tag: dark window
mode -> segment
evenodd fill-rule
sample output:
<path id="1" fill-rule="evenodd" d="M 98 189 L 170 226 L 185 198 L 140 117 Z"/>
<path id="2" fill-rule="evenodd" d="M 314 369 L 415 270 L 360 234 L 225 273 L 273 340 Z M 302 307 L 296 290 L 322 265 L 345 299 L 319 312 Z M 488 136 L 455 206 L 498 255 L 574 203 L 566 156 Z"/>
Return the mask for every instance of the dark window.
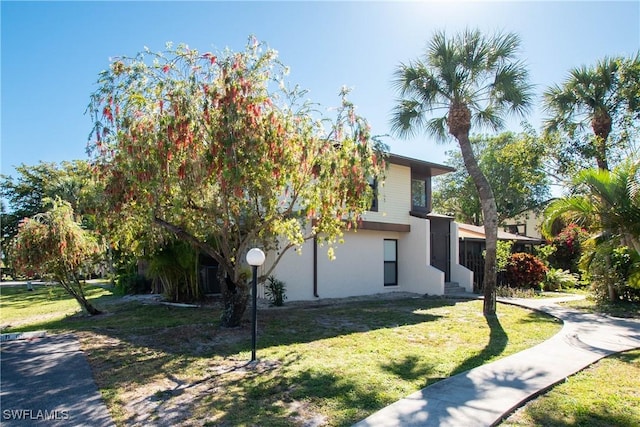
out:
<path id="1" fill-rule="evenodd" d="M 383 248 L 384 252 L 384 286 L 397 286 L 398 282 L 397 278 L 398 274 L 397 261 L 397 240 L 393 239 L 385 239 Z"/>
<path id="2" fill-rule="evenodd" d="M 411 184 L 412 210 L 422 211 L 427 209 L 427 187 L 425 179 L 412 179 Z"/>
<path id="3" fill-rule="evenodd" d="M 369 210 L 375 212 L 379 211 L 378 210 L 378 190 L 377 179 L 372 177 L 369 181 L 369 185 L 372 189 L 373 195 L 372 203 Z"/>

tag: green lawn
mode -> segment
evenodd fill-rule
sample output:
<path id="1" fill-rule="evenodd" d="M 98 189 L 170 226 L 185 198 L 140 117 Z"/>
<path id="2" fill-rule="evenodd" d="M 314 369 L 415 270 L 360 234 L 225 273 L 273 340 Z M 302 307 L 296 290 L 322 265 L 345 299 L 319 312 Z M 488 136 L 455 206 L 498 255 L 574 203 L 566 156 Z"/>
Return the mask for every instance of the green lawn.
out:
<path id="1" fill-rule="evenodd" d="M 34 330 L 41 322 L 60 320 L 79 311 L 80 307 L 76 300 L 70 297 L 62 287 L 57 285 L 34 284 L 34 291 L 28 291 L 26 286 L 0 286 L 0 324 L 3 332 L 10 331 Z M 86 290 L 86 294 L 89 300 L 95 301 L 100 299 L 106 302 L 113 293 L 100 287 L 89 285 Z"/>
<path id="2" fill-rule="evenodd" d="M 607 357 L 575 375 L 529 403 L 508 418 L 501 426 L 546 426 L 553 427 L 568 426 L 599 427 L 632 427 L 640 426 L 640 349 Z M 604 302 L 597 302 L 590 297 L 583 300 L 567 302 L 562 304 L 581 311 L 604 313 L 619 317 L 640 317 L 640 304 L 626 303 L 611 304 Z"/>
<path id="3" fill-rule="evenodd" d="M 108 313 L 97 317 L 75 316 L 63 317 L 73 310 L 60 295 L 52 299 L 43 289 L 27 294 L 21 291 L 3 292 L 0 302 L 4 314 L 4 307 L 11 307 L 35 320 L 9 330 L 74 331 L 80 338 L 93 370 L 95 378 L 113 416 L 119 425 L 146 424 L 160 418 L 178 424 L 289 426 L 312 422 L 334 426 L 350 425 L 379 409 L 433 382 L 532 346 L 555 334 L 560 328 L 559 322 L 545 315 L 508 305 L 499 305 L 498 317 L 486 319 L 482 314 L 482 302 L 417 298 L 386 300 L 352 301 L 333 305 L 261 310 L 259 314 L 258 354 L 260 364 L 247 366 L 250 355 L 250 323 L 246 320 L 240 328 L 224 329 L 218 327 L 219 310 L 216 305 L 199 308 L 183 308 L 143 304 L 136 302 L 116 303 L 107 291 L 98 288 L 93 291 L 95 305 Z M 49 314 L 57 306 L 65 313 L 60 316 L 37 320 L 32 305 L 47 305 Z M 12 322 L 20 323 L 14 312 Z M 20 303 L 25 298 L 30 299 L 28 304 Z"/>
<path id="4" fill-rule="evenodd" d="M 590 367 L 567 379 L 567 381 L 555 387 L 550 391 L 529 403 L 506 420 L 501 426 L 534 426 L 557 427 L 571 426 L 590 427 L 636 427 L 640 425 L 640 349 L 605 358 Z"/>

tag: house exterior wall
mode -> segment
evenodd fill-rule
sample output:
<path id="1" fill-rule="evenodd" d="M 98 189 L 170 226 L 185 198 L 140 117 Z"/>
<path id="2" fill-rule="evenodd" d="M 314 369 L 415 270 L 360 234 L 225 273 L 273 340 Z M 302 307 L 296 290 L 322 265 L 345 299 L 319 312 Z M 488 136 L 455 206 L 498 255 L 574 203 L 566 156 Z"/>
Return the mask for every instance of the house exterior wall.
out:
<path id="1" fill-rule="evenodd" d="M 473 271 L 460 264 L 460 249 L 459 228 L 457 223 L 453 222 L 451 224 L 450 242 L 451 248 L 451 281 L 456 282 L 468 292 L 473 292 L 473 283 L 474 275 Z"/>
<path id="2" fill-rule="evenodd" d="M 444 295 L 445 273 L 431 265 L 432 256 L 430 244 L 431 238 L 431 220 L 409 215 L 412 208 L 411 189 L 412 168 L 406 165 L 390 163 L 384 185 L 378 186 L 378 210 L 367 212 L 363 215 L 364 227 L 344 233 L 344 243 L 334 245 L 335 259 L 330 260 L 327 254 L 328 246 L 316 245 L 313 240 L 307 241 L 299 251 L 291 250 L 286 252 L 272 273 L 276 278 L 285 282 L 287 300 L 291 301 L 324 298 L 336 298 L 394 292 L 409 292 L 434 295 Z M 386 239 L 397 240 L 397 285 L 384 286 L 385 267 L 384 247 Z M 472 290 L 472 273 L 458 264 L 458 257 L 453 255 L 451 262 L 452 280 L 458 282 L 468 290 Z M 457 227 L 451 229 L 451 254 L 458 254 L 458 236 Z M 265 266 L 272 264 L 277 254 L 268 254 Z M 367 222 L 376 226 L 367 228 Z"/>
<path id="3" fill-rule="evenodd" d="M 364 221 L 373 221 L 386 223 L 405 224 L 409 224 L 409 217 L 408 213 L 411 208 L 411 171 L 409 167 L 393 164 L 391 164 L 387 172 L 386 180 L 383 185 L 378 186 L 378 212 L 366 212 L 363 216 Z"/>
<path id="4" fill-rule="evenodd" d="M 513 226 L 514 230 L 509 232 L 517 231 L 521 234 L 530 237 L 538 239 L 543 239 L 540 229 L 543 220 L 540 214 L 533 211 L 528 211 L 513 218 L 505 220 L 502 228 L 506 230 L 509 226 Z"/>
<path id="5" fill-rule="evenodd" d="M 406 234 L 399 242 L 398 254 L 400 275 L 402 275 L 401 284 L 402 291 L 434 295 L 442 295 L 444 292 L 444 274 L 445 273 L 430 265 L 431 253 L 429 242 L 430 242 L 430 221 L 426 219 L 408 216 L 411 228 L 411 232 Z"/>
<path id="6" fill-rule="evenodd" d="M 274 270 L 274 276 L 285 282 L 287 299 L 291 301 L 302 300 L 312 300 L 318 298 L 336 298 L 399 291 L 404 276 L 399 265 L 399 286 L 384 286 L 383 280 L 384 256 L 383 247 L 385 239 L 395 239 L 399 241 L 404 233 L 363 230 L 345 233 L 344 242 L 334 246 L 335 259 L 328 259 L 328 246 L 317 244 L 317 297 L 314 293 L 314 241 L 307 241 L 299 252 L 288 250 Z M 267 263 L 272 262 L 274 257 L 267 257 Z"/>

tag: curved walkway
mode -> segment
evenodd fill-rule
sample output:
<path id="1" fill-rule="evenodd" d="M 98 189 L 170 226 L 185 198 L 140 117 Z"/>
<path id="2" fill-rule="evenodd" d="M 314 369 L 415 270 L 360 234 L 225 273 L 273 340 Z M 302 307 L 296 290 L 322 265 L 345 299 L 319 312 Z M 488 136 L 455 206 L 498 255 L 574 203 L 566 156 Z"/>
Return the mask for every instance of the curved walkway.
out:
<path id="1" fill-rule="evenodd" d="M 453 427 L 490 426 L 500 422 L 502 417 L 532 398 L 602 358 L 615 353 L 640 348 L 640 319 L 620 319 L 604 315 L 590 314 L 559 306 L 554 303 L 583 298 L 576 296 L 547 299 L 497 299 L 501 302 L 542 311 L 562 320 L 564 324 L 560 332 L 545 342 L 526 350 L 435 383 L 375 413 L 354 426 L 361 427 L 404 426 L 449 426 Z"/>

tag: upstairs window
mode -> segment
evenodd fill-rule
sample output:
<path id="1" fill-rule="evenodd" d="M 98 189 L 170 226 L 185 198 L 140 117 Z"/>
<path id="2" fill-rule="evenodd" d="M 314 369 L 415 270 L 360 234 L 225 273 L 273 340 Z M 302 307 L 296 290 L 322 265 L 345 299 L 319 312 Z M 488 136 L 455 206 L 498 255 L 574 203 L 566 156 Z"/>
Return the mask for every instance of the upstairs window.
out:
<path id="1" fill-rule="evenodd" d="M 378 186 L 377 179 L 375 178 L 370 178 L 369 181 L 369 186 L 371 187 L 373 196 L 371 205 L 369 211 L 376 212 L 378 212 Z"/>
<path id="2" fill-rule="evenodd" d="M 412 206 L 412 210 L 421 212 L 427 210 L 427 187 L 425 179 L 419 179 L 413 178 L 411 181 L 411 190 Z"/>

